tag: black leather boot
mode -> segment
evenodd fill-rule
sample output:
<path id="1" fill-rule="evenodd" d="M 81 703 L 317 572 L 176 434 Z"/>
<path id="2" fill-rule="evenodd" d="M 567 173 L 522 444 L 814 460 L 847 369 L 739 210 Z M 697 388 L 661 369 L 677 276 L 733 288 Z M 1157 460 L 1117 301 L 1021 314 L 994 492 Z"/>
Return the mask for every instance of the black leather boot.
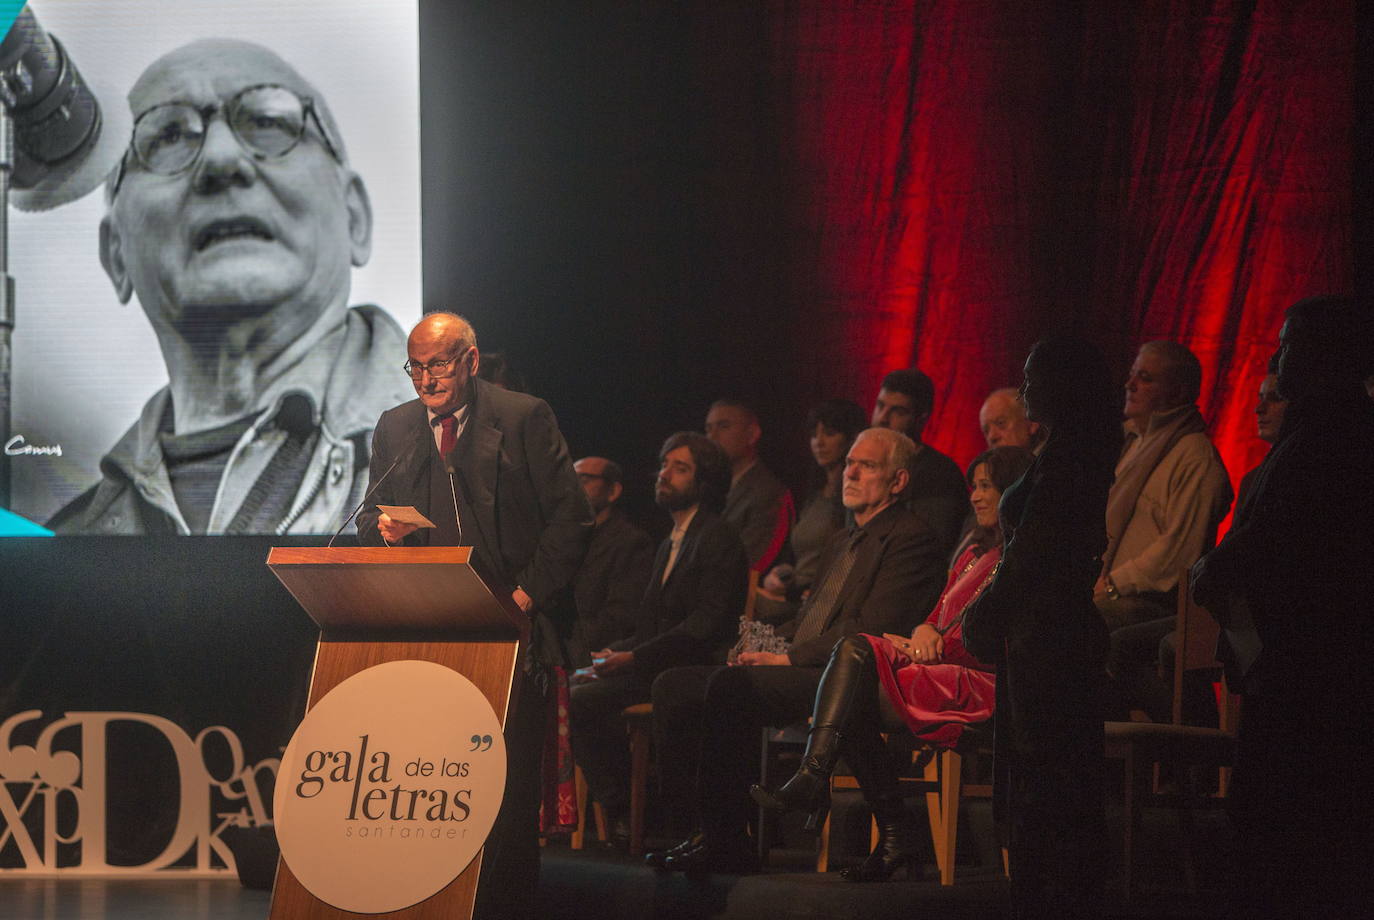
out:
<path id="1" fill-rule="evenodd" d="M 908 879 L 914 878 L 917 870 L 916 835 L 915 823 L 901 798 L 876 801 L 871 804 L 879 835 L 878 842 L 871 854 L 859 865 L 842 870 L 841 877 L 848 881 L 859 882 L 888 881 L 898 868 L 905 867 Z"/>
<path id="2" fill-rule="evenodd" d="M 759 805 L 774 811 L 801 810 L 810 812 L 806 825 L 808 830 L 815 830 L 822 824 L 829 805 L 829 780 L 840 754 L 841 739 L 850 720 L 858 713 L 877 712 L 873 703 L 877 689 L 877 677 L 872 649 L 867 640 L 851 635 L 836 646 L 819 684 L 806 748 L 798 771 L 776 790 L 771 792 L 756 784 L 751 787 L 750 794 Z"/>
<path id="3" fill-rule="evenodd" d="M 863 882 L 888 880 L 899 867 L 906 867 L 907 878 L 912 878 L 916 869 L 917 826 L 901 797 L 897 771 L 875 724 L 852 732 L 846 737 L 845 756 L 873 813 L 878 829 L 878 842 L 872 852 L 860 865 L 842 870 L 841 876 L 848 881 Z"/>
<path id="4" fill-rule="evenodd" d="M 757 784 L 751 785 L 750 796 L 762 807 L 778 812 L 797 810 L 809 812 L 805 826 L 808 831 L 815 831 L 823 824 L 829 805 L 829 780 L 838 756 L 839 734 L 831 728 L 816 726 L 809 732 L 806 751 L 798 771 L 775 791 L 769 792 Z"/>

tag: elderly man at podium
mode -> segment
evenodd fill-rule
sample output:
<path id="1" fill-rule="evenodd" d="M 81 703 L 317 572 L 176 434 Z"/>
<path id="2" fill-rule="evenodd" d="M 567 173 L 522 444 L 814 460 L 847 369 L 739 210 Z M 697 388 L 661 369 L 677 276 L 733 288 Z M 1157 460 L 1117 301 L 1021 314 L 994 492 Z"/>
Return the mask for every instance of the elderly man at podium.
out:
<path id="1" fill-rule="evenodd" d="M 539 633 L 548 629 L 547 617 L 570 613 L 569 588 L 590 539 L 593 516 L 551 409 L 541 399 L 496 387 L 476 377 L 480 358 L 474 328 L 457 314 L 439 312 L 427 314 L 409 334 L 406 366 L 418 398 L 382 413 L 374 431 L 368 499 L 358 518 L 358 539 L 364 545 L 473 546 L 472 565 L 489 585 L 509 591 L 514 602 L 535 620 L 531 649 L 540 649 Z M 546 684 L 537 660 L 525 666 L 514 715 L 505 728 L 510 765 L 505 801 L 486 850 L 476 915 L 520 916 L 531 898 L 538 869 L 539 772 Z M 431 528 L 396 520 L 377 506 L 412 506 L 435 525 Z"/>

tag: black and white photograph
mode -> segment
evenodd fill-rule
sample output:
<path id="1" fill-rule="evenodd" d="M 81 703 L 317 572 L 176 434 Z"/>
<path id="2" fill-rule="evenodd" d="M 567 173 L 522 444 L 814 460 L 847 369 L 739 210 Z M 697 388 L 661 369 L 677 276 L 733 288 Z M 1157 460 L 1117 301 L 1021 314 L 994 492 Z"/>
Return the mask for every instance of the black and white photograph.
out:
<path id="1" fill-rule="evenodd" d="M 11 511 L 62 534 L 333 533 L 362 495 L 371 427 L 380 412 L 408 394 L 402 331 L 420 316 L 418 37 L 414 3 L 212 2 L 205 0 L 36 0 L 28 8 L 83 78 L 97 105 L 99 139 L 69 176 L 44 177 L 48 190 L 14 190 L 9 227 L 9 267 L 16 286 L 11 426 L 5 450 L 11 477 Z"/>

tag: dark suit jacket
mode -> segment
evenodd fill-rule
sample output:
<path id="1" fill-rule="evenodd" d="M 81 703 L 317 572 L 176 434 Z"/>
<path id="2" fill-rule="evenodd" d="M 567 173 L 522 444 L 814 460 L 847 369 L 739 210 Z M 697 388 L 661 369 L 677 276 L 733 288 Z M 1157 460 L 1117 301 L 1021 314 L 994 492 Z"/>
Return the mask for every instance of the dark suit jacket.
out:
<path id="1" fill-rule="evenodd" d="M 499 577 L 508 591 L 519 585 L 540 608 L 546 608 L 571 584 L 591 534 L 592 514 L 552 412 L 545 402 L 529 395 L 507 391 L 476 378 L 471 382 L 467 422 L 454 453 L 460 487 L 475 520 L 464 520 L 464 542 L 474 545 L 484 577 Z M 358 518 L 359 542 L 365 545 L 383 545 L 377 528 L 378 504 L 412 505 L 430 517 L 430 464 L 441 462 L 423 404 L 417 399 L 383 412 L 374 431 L 369 488 L 377 488 Z M 428 546 L 431 531 L 421 530 L 406 537 L 405 545 Z M 378 487 L 379 480 L 399 457 L 399 461 Z"/>
<path id="2" fill-rule="evenodd" d="M 574 581 L 574 598 L 577 609 L 577 627 L 569 643 L 571 656 L 579 667 L 590 663 L 589 652 L 600 650 L 610 643 L 632 635 L 653 565 L 655 548 L 651 538 L 621 513 L 613 510 L 605 521 L 596 525 L 586 557 Z"/>
<path id="3" fill-rule="evenodd" d="M 887 632 L 907 634 L 933 610 L 947 577 L 947 555 L 933 528 L 900 503 L 894 503 L 870 520 L 853 564 L 820 635 L 792 646 L 788 654 L 794 666 L 821 666 L 827 663 L 834 645 L 845 636 L 861 632 L 877 635 Z M 831 537 L 822 558 L 810 600 L 814 600 L 829 568 L 835 563 L 848 546 L 850 533 L 844 529 Z M 792 639 L 810 607 L 809 601 L 777 633 Z"/>
<path id="4" fill-rule="evenodd" d="M 723 515 L 738 531 L 752 567 L 760 572 L 767 571 L 786 542 L 794 517 L 793 503 L 788 489 L 761 461 L 757 462 L 730 487 Z"/>
<path id="5" fill-rule="evenodd" d="M 947 557 L 955 547 L 960 535 L 963 522 L 969 507 L 968 489 L 963 473 L 955 462 L 929 445 L 923 445 L 912 462 L 910 469 L 910 482 L 903 497 L 908 508 L 933 528 Z"/>
<path id="6" fill-rule="evenodd" d="M 636 676 L 645 680 L 670 667 L 723 662 L 723 653 L 734 640 L 738 618 L 743 613 L 748 580 L 748 561 L 736 529 L 716 513 L 699 507 L 682 538 L 677 558 L 665 584 L 661 581 L 672 541 L 665 539 L 659 547 L 633 636 L 610 645 L 611 650 L 632 650 L 635 656 L 633 667 Z"/>

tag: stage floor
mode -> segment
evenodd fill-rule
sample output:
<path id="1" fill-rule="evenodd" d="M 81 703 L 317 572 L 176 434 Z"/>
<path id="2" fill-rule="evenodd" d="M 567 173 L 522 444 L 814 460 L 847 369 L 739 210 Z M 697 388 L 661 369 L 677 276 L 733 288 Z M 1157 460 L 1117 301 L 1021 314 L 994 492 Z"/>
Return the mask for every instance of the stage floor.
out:
<path id="1" fill-rule="evenodd" d="M 0 920 L 267 920 L 270 906 L 270 892 L 245 890 L 234 878 L 206 880 L 177 879 L 127 880 L 95 879 L 24 879 L 0 876 Z"/>
<path id="2" fill-rule="evenodd" d="M 626 856 L 599 848 L 575 852 L 560 843 L 545 848 L 536 916 L 541 920 L 590 920 L 654 918 L 658 920 L 780 920 L 825 918 L 829 920 L 908 920 L 912 917 L 991 920 L 1002 917 L 1008 888 L 998 872 L 976 867 L 961 867 L 957 885 L 941 888 L 931 869 L 920 879 L 860 885 L 846 883 L 835 873 L 800 872 L 793 866 L 743 877 L 719 876 L 698 879 L 655 872 Z M 0 920 L 266 920 L 271 905 L 268 892 L 244 890 L 235 880 L 121 880 L 21 879 L 0 877 Z M 1157 918 L 1161 920 L 1203 920 L 1217 916 L 1215 899 L 1205 896 L 1185 897 L 1155 886 L 1130 905 L 1115 903 L 1106 918 Z"/>

